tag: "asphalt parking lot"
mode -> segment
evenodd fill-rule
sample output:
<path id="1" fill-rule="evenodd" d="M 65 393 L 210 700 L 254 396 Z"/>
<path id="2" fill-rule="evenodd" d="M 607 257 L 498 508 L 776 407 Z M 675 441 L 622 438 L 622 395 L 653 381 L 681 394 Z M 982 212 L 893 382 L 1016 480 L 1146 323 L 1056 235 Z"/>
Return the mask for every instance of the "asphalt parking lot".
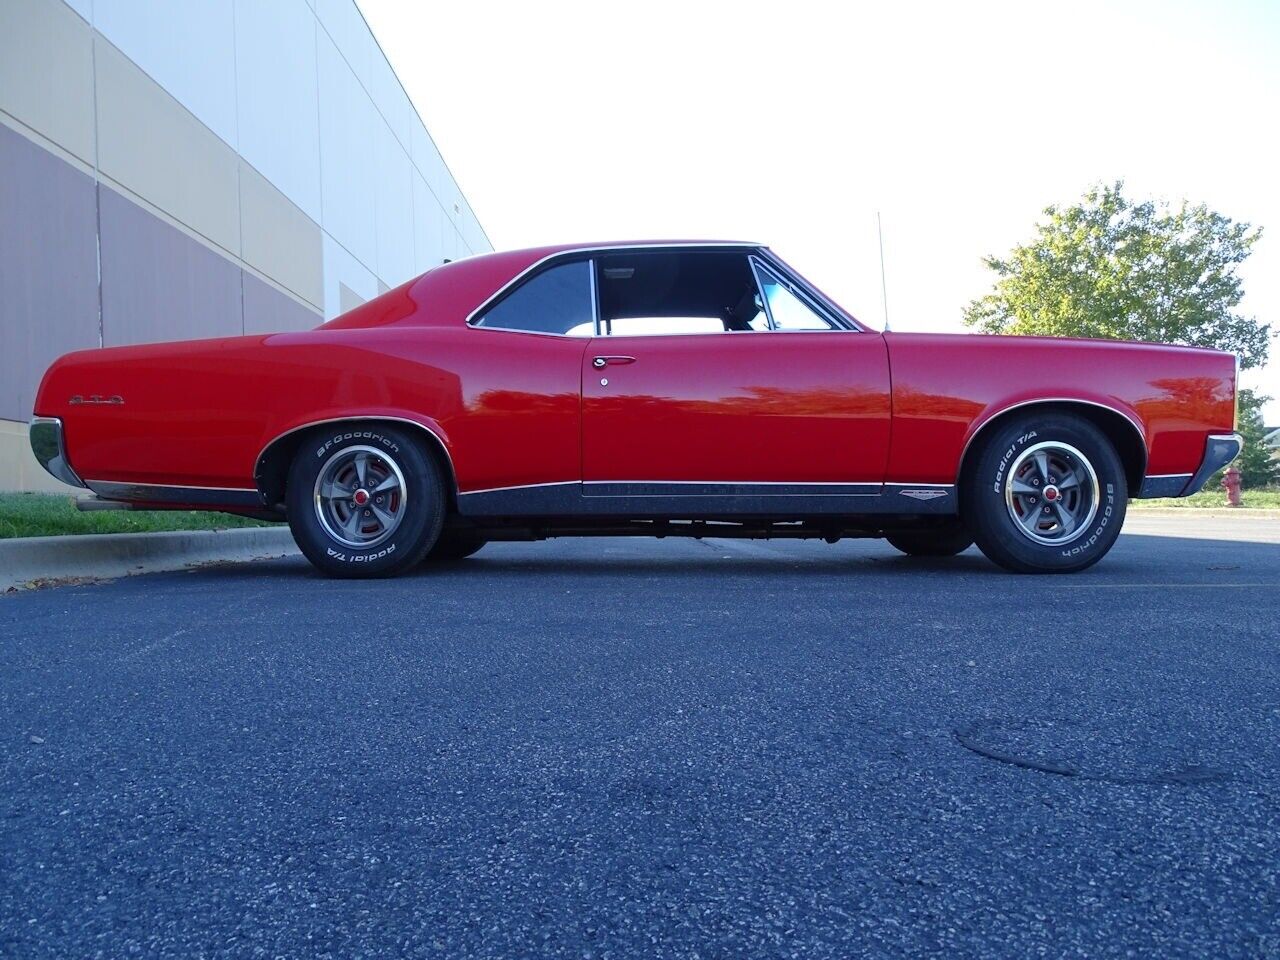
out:
<path id="1" fill-rule="evenodd" d="M 0 956 L 852 957 L 1280 956 L 1280 520 L 1201 522 L 1135 516 L 1108 560 L 1082 575 L 1037 578 L 1004 575 L 973 550 L 951 561 L 908 561 L 882 543 L 597 540 L 495 545 L 450 568 L 388 582 L 322 581 L 300 559 L 211 568 L 0 597 Z"/>

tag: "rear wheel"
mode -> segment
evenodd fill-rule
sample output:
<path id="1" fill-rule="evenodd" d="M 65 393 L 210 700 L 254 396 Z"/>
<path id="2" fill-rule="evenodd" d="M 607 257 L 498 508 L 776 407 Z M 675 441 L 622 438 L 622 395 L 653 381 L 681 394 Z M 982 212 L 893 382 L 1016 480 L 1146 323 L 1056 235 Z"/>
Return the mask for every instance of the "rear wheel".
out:
<path id="1" fill-rule="evenodd" d="M 1011 571 L 1027 573 L 1071 572 L 1085 569 L 1103 557 L 1114 544 L 1123 523 L 1127 501 L 1127 483 L 1121 459 L 1105 435 L 1085 419 L 1063 413 L 1027 414 L 1010 421 L 987 437 L 969 464 L 961 484 L 962 515 L 978 546 L 989 559 Z"/>
<path id="2" fill-rule="evenodd" d="M 967 529 L 958 526 L 935 530 L 909 531 L 897 533 L 886 536 L 888 543 L 907 555 L 921 557 L 947 557 L 956 555 L 962 552 L 973 544 L 973 538 Z"/>
<path id="3" fill-rule="evenodd" d="M 424 563 L 448 563 L 462 560 L 474 554 L 487 544 L 487 540 L 469 531 L 445 530 L 424 558 Z"/>
<path id="4" fill-rule="evenodd" d="M 304 555 L 322 572 L 336 577 L 375 577 L 397 574 L 419 562 L 440 536 L 446 501 L 441 473 L 433 457 L 414 436 L 394 426 L 378 424 L 363 428 L 346 425 L 317 433 L 302 444 L 291 466 L 286 491 L 287 514 L 293 535 Z"/>

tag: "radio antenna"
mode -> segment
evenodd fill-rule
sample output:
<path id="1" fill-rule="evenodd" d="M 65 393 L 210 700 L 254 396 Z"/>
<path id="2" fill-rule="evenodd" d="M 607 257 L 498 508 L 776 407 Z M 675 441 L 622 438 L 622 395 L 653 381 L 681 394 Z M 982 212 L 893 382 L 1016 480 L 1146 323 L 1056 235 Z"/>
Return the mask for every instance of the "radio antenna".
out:
<path id="1" fill-rule="evenodd" d="M 882 302 L 884 318 L 884 331 L 888 332 L 890 328 L 887 301 L 887 286 L 886 282 L 883 237 L 881 219 L 881 213 L 876 211 L 877 229 L 879 244 L 880 263 L 882 286 Z"/>

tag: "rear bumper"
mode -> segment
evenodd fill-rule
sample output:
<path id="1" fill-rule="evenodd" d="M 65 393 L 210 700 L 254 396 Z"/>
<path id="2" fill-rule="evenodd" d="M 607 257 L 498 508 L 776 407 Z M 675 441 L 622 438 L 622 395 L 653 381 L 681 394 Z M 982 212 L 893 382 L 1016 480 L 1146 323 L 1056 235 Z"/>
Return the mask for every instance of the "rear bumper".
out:
<path id="1" fill-rule="evenodd" d="M 1181 496 L 1189 496 L 1199 491 L 1212 475 L 1232 462 L 1239 454 L 1242 448 L 1242 438 L 1238 433 L 1209 436 L 1206 442 L 1206 449 L 1201 465 L 1182 492 Z"/>
<path id="2" fill-rule="evenodd" d="M 70 465 L 65 448 L 62 422 L 59 418 L 34 417 L 30 423 L 29 436 L 31 447 L 36 459 L 47 472 L 60 481 L 75 486 L 86 486 Z"/>
<path id="3" fill-rule="evenodd" d="M 1194 474 L 1189 473 L 1146 476 L 1136 498 L 1168 498 L 1189 496 L 1199 491 L 1211 476 L 1234 460 L 1242 448 L 1242 439 L 1237 433 L 1212 435 L 1207 438 L 1205 452 L 1200 466 Z"/>

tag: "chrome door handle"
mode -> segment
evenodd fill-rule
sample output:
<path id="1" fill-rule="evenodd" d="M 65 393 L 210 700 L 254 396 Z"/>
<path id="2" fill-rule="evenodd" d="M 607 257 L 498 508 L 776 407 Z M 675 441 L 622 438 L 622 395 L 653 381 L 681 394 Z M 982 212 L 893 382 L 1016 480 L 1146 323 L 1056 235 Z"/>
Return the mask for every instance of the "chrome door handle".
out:
<path id="1" fill-rule="evenodd" d="M 634 363 L 636 358 L 629 356 L 598 356 L 593 359 L 592 364 L 597 370 L 611 364 L 627 364 Z"/>

